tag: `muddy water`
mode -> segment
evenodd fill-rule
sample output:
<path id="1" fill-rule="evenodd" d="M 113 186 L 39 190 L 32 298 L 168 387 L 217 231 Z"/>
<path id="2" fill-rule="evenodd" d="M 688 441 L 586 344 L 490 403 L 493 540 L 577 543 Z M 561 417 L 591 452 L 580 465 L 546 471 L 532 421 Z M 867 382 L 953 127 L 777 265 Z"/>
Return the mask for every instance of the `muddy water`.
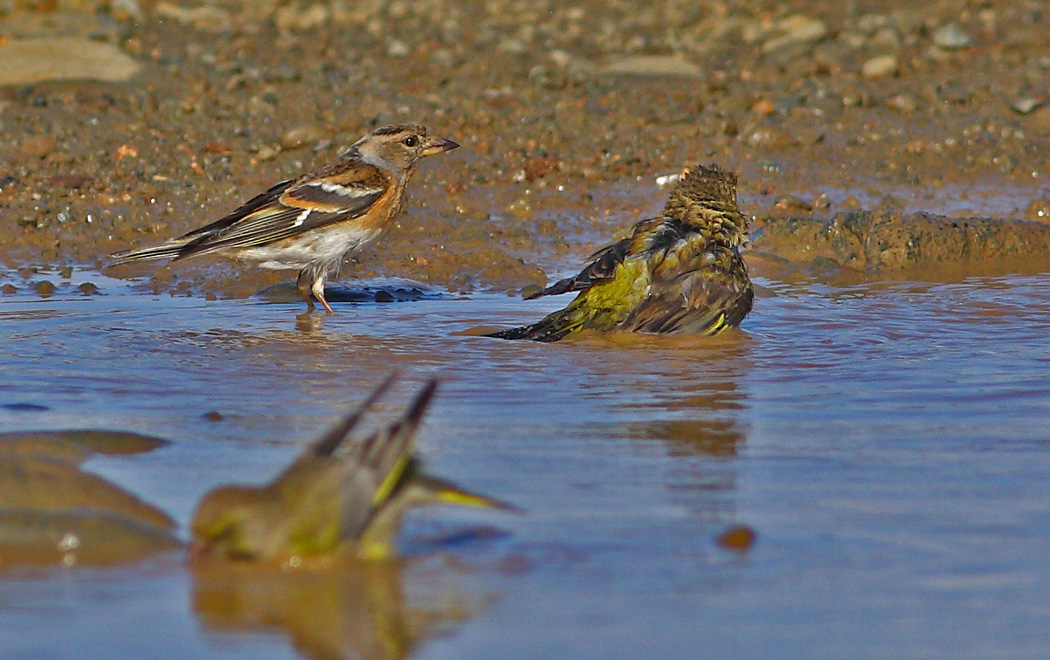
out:
<path id="1" fill-rule="evenodd" d="M 552 309 L 560 300 L 525 303 L 494 293 L 387 304 L 345 304 L 314 328 L 295 323 L 300 304 L 153 296 L 95 273 L 75 273 L 49 298 L 22 292 L 0 300 L 5 333 L 0 377 L 0 430 L 89 426 L 139 431 L 173 439 L 171 445 L 146 454 L 90 459 L 86 466 L 163 508 L 184 525 L 198 497 L 218 482 L 268 479 L 308 440 L 395 366 L 406 374 L 401 394 L 432 373 L 445 381 L 419 442 L 432 471 L 519 505 L 524 515 L 437 509 L 413 514 L 403 533 L 406 565 L 358 569 L 335 581 L 308 575 L 258 576 L 246 571 L 205 575 L 187 570 L 178 552 L 122 568 L 11 571 L 0 577 L 0 633 L 7 657 L 464 657 L 669 658 L 716 654 L 742 658 L 1039 657 L 1050 640 L 1046 548 L 1050 540 L 1050 292 L 1050 276 L 975 278 L 952 283 L 901 282 L 842 286 L 760 280 L 761 296 L 740 334 L 704 341 L 593 337 L 551 345 L 503 342 L 464 334 L 473 327 L 519 323 Z M 758 542 L 743 554 L 718 547 L 717 536 L 736 523 L 754 528 Z M 102 295 L 83 297 L 75 287 L 89 278 Z"/>

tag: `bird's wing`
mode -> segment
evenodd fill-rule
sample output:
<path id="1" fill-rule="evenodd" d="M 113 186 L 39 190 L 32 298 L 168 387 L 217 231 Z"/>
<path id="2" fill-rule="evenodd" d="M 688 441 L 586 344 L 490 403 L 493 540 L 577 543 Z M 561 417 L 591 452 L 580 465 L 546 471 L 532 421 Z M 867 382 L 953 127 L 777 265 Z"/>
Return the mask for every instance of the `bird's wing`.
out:
<path id="1" fill-rule="evenodd" d="M 723 269 L 704 266 L 681 273 L 664 282 L 654 282 L 649 295 L 632 313 L 622 326 L 624 330 L 651 333 L 676 333 L 706 335 L 716 334 L 727 327 L 738 325 L 750 310 L 753 302 L 753 289 L 740 260 L 739 266 L 728 273 Z"/>
<path id="2" fill-rule="evenodd" d="M 307 451 L 317 456 L 324 457 L 333 455 L 349 438 L 351 432 L 361 418 L 374 403 L 385 394 L 398 377 L 398 372 L 394 371 L 383 380 L 355 410 L 341 420 L 313 444 Z"/>
<path id="3" fill-rule="evenodd" d="M 616 268 L 624 259 L 627 255 L 631 244 L 631 238 L 625 238 L 596 252 L 589 257 L 589 261 L 582 271 L 575 276 L 563 279 L 540 291 L 525 297 L 529 300 L 549 295 L 557 295 L 584 290 L 596 282 L 613 276 Z"/>
<path id="4" fill-rule="evenodd" d="M 343 459 L 346 465 L 347 478 L 344 495 L 343 538 L 356 538 L 367 526 L 374 514 L 395 492 L 412 469 L 414 461 L 411 450 L 411 443 L 437 386 L 437 380 L 430 380 L 418 393 L 405 413 L 401 418 L 351 447 Z"/>
<path id="5" fill-rule="evenodd" d="M 219 220 L 184 236 L 177 258 L 221 249 L 256 247 L 294 236 L 323 226 L 364 215 L 391 189 L 390 181 L 378 168 L 357 162 L 342 161 L 297 179 L 279 183 Z"/>

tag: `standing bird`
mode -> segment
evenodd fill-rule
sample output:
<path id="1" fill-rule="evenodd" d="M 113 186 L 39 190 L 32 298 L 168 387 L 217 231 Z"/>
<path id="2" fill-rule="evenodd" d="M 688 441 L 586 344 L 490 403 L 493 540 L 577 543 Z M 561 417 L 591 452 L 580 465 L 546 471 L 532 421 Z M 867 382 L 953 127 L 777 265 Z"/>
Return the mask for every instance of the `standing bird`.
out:
<path id="1" fill-rule="evenodd" d="M 571 292 L 581 292 L 570 305 L 531 325 L 490 333 L 491 337 L 552 342 L 582 330 L 713 335 L 740 323 L 753 307 L 753 289 L 740 251 L 747 242 L 747 224 L 736 203 L 737 175 L 713 166 L 698 166 L 676 183 L 660 216 L 636 223 L 631 236 L 595 252 L 582 272 L 526 297 L 528 299 Z"/>
<path id="2" fill-rule="evenodd" d="M 311 313 L 314 308 L 312 297 L 317 299 L 329 314 L 334 313 L 324 295 L 324 282 L 330 272 L 337 275 L 341 261 L 346 254 L 377 238 L 402 208 L 407 184 L 421 158 L 446 152 L 460 146 L 451 140 L 428 136 L 426 127 L 406 124 L 376 128 L 355 143 L 335 161 L 296 178 L 279 183 L 244 204 L 228 215 L 206 226 L 156 246 L 118 252 L 112 255 L 112 265 L 165 258 L 178 259 L 198 254 L 219 253 L 270 269 L 299 269 L 297 286 Z"/>
<path id="3" fill-rule="evenodd" d="M 222 486 L 208 493 L 198 505 L 191 524 L 195 550 L 199 553 L 218 552 L 232 559 L 266 560 L 283 556 L 318 554 L 351 547 L 358 557 L 369 559 L 390 557 L 395 553 L 394 542 L 403 513 L 412 506 L 427 503 L 444 503 L 511 510 L 515 508 L 498 501 L 465 491 L 451 483 L 423 473 L 417 459 L 412 454 L 412 440 L 438 383 L 431 379 L 415 398 L 404 415 L 398 420 L 360 440 L 350 441 L 350 434 L 368 408 L 379 399 L 395 380 L 392 374 L 359 407 L 311 445 L 302 455 L 266 486 Z"/>

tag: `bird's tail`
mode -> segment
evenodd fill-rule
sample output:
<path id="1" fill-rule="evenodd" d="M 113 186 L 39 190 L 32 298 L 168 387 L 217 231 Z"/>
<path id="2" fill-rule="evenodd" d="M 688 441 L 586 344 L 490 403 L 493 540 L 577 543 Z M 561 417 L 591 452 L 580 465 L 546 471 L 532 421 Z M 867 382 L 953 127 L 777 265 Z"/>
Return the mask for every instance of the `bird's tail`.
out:
<path id="1" fill-rule="evenodd" d="M 133 262 L 166 259 L 175 259 L 182 255 L 182 251 L 185 246 L 185 241 L 169 241 L 158 245 L 116 252 L 110 255 L 108 266 L 115 266 Z"/>
<path id="2" fill-rule="evenodd" d="M 545 342 L 555 342 L 582 328 L 584 320 L 583 316 L 571 306 L 569 308 L 555 312 L 536 323 L 486 334 L 485 336 L 510 340 L 517 340 L 524 339 Z"/>
<path id="3" fill-rule="evenodd" d="M 518 508 L 508 503 L 466 490 L 451 482 L 428 475 L 421 472 L 415 472 L 411 478 L 411 487 L 421 489 L 425 492 L 424 499 L 432 502 L 462 506 L 496 509 L 514 512 L 519 512 Z"/>

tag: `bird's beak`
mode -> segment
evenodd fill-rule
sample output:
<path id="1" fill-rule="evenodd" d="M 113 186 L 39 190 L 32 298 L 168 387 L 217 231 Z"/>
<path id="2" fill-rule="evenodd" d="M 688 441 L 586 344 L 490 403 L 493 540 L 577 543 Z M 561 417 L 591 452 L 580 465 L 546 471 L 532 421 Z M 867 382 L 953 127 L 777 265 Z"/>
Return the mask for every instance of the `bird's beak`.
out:
<path id="1" fill-rule="evenodd" d="M 460 145 L 452 140 L 440 138 L 430 138 L 429 142 L 425 148 L 421 151 L 423 156 L 431 156 L 443 153 L 459 147 Z"/>

